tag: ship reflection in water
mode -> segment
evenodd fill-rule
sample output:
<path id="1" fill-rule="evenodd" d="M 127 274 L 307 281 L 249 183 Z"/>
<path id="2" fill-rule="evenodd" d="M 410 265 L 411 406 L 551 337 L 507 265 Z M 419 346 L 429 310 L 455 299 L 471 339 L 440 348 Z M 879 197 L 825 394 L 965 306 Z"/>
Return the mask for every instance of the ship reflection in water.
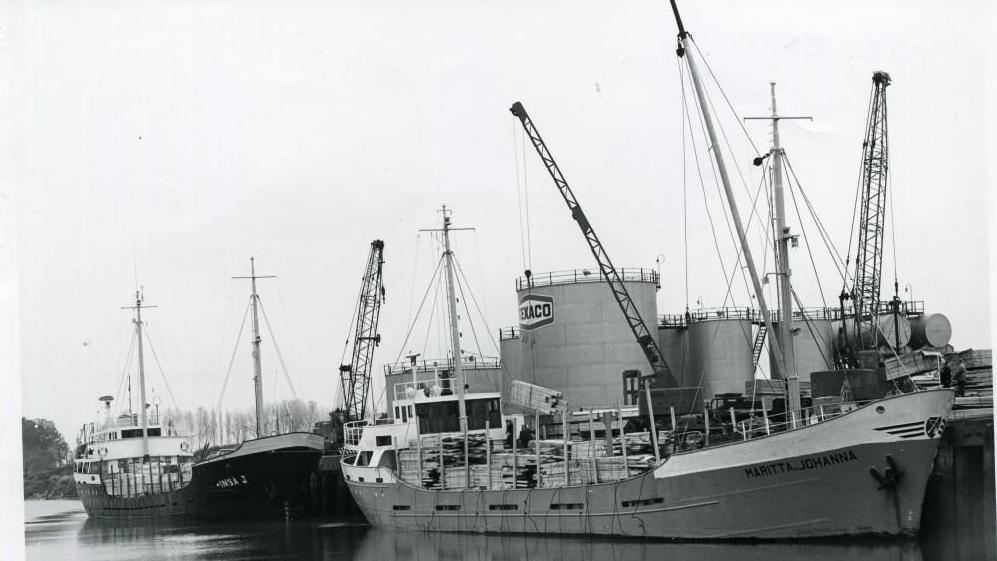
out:
<path id="1" fill-rule="evenodd" d="M 990 558 L 974 536 L 950 536 L 935 535 L 923 545 L 913 540 L 880 540 L 778 543 L 758 542 L 734 543 L 682 543 L 653 541 L 637 542 L 614 539 L 507 535 L 454 534 L 405 532 L 371 528 L 361 520 L 337 520 L 329 519 L 288 522 L 198 523 L 179 520 L 152 520 L 145 522 L 119 522 L 88 519 L 78 501 L 29 501 L 26 505 L 26 558 L 33 561 L 60 560 L 97 561 L 154 560 L 310 560 L 417 561 L 438 560 L 495 561 L 539 561 L 551 559 L 577 561 L 620 561 L 658 559 L 704 560 L 759 559 L 779 561 L 860 559 L 866 561 L 972 560 Z"/>

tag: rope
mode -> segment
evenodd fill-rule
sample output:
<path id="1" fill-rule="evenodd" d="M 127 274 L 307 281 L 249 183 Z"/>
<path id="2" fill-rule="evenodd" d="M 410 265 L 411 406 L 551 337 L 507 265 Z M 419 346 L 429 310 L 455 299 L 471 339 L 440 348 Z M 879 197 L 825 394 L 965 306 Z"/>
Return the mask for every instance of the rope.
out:
<path id="1" fill-rule="evenodd" d="M 524 231 L 523 202 L 521 183 L 521 175 L 519 161 L 519 153 L 517 150 L 517 124 L 510 120 L 513 136 L 513 150 L 516 178 L 517 202 L 517 209 L 519 220 L 519 228 L 522 262 L 524 270 L 528 268 L 526 256 L 527 255 L 526 244 L 526 239 Z"/>
<path id="2" fill-rule="evenodd" d="M 803 222 L 793 186 L 793 182 L 789 182 L 791 197 L 799 222 L 801 233 L 803 236 L 814 274 L 814 277 L 817 283 L 823 306 L 827 309 L 827 304 L 820 277 L 817 271 L 815 262 Z M 800 305 L 801 312 L 804 308 Z M 782 155 L 785 161 L 785 154 Z"/>
<path id="3" fill-rule="evenodd" d="M 131 361 L 136 339 L 136 333 L 132 330 L 132 336 L 127 354 L 124 368 L 122 372 L 122 375 L 119 381 L 119 387 L 116 396 L 120 402 L 123 396 L 125 379 L 130 367 Z M 129 402 L 129 411 L 131 411 L 131 405 Z"/>
<path id="4" fill-rule="evenodd" d="M 797 177 L 790 161 L 786 158 L 787 167 L 798 187 L 801 195 L 810 213 L 811 217 L 814 221 L 823 240 L 830 253 L 832 260 L 839 274 L 842 278 L 843 283 L 847 283 L 848 275 L 847 262 L 842 260 L 839 253 L 830 236 L 816 212 Z"/>
<path id="5" fill-rule="evenodd" d="M 173 393 L 168 383 L 165 372 L 162 367 L 154 348 L 151 336 L 147 328 L 144 325 L 143 328 L 147 336 L 149 346 L 160 373 L 174 406 L 178 408 L 178 406 Z M 142 406 L 144 409 L 145 405 L 143 402 Z"/>
<path id="6" fill-rule="evenodd" d="M 242 322 L 236 338 L 236 343 L 233 348 L 232 354 L 229 363 L 217 403 L 217 409 L 221 410 L 221 404 L 226 390 L 238 348 L 238 343 L 241 339 L 242 334 L 247 320 L 250 307 L 250 303 L 248 301 L 247 303 Z"/>
<path id="7" fill-rule="evenodd" d="M 295 400 L 299 399 L 291 379 L 281 352 L 273 332 L 267 315 L 263 306 L 262 301 L 258 299 L 258 303 L 266 326 L 278 358 L 281 365 L 284 376 L 292 395 Z"/>
<path id="8" fill-rule="evenodd" d="M 417 319 L 422 310 L 430 291 L 434 285 L 433 281 L 434 281 L 438 273 L 444 257 L 441 256 L 434 271 L 432 279 L 420 303 L 414 319 L 410 322 L 408 331 L 401 345 L 397 356 L 394 362 L 399 362 L 406 345 L 413 330 Z"/>
<path id="9" fill-rule="evenodd" d="M 474 305 L 486 328 L 489 334 L 493 332 L 487 321 L 487 316 L 482 311 L 482 307 L 479 307 L 473 293 L 469 290 L 468 292 Z M 470 284 L 459 262 L 455 255 L 454 262 L 461 277 L 463 277 L 466 284 L 470 287 Z M 494 339 L 490 337 L 496 352 L 500 352 L 497 344 Z M 466 302 L 465 307 L 466 309 Z"/>
<path id="10" fill-rule="evenodd" d="M 845 263 L 846 272 L 850 261 L 852 243 L 856 230 L 857 217 L 862 189 L 862 183 L 865 155 L 865 135 L 863 135 L 863 149 L 861 152 L 859 160 L 859 170 L 856 191 L 853 206 L 853 212 Z M 875 89 L 875 82 L 871 88 L 868 105 L 866 122 L 864 130 L 868 131 L 872 116 L 873 98 L 873 93 Z M 847 279 L 843 284 L 843 290 L 847 289 Z"/>

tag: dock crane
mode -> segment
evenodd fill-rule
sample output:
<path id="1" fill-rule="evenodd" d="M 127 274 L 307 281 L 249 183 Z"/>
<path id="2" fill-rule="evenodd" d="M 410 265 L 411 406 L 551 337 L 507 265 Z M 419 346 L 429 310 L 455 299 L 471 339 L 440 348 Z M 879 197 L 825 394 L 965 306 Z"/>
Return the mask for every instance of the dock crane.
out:
<path id="1" fill-rule="evenodd" d="M 855 323 L 855 339 L 848 347 L 853 355 L 869 346 L 875 347 L 876 316 L 880 303 L 882 266 L 887 197 L 888 153 L 888 138 L 886 88 L 892 83 L 889 74 L 883 71 L 876 71 L 872 78 L 873 84 L 863 144 L 860 190 L 860 205 L 854 282 L 850 294 L 843 290 L 841 297 L 843 310 L 845 300 L 851 297 Z M 894 297 L 894 314 L 898 313 L 899 297 Z M 871 337 L 863 338 L 863 330 L 872 330 Z"/>
<path id="2" fill-rule="evenodd" d="M 600 269 L 632 332 L 643 352 L 651 368 L 651 373 L 657 377 L 664 387 L 674 387 L 678 385 L 663 357 L 655 338 L 650 331 L 633 302 L 621 278 L 596 234 L 537 129 L 521 102 L 515 102 L 510 110 L 520 121 L 542 161 L 567 205 L 573 218 L 581 230 Z"/>
<path id="3" fill-rule="evenodd" d="M 385 291 L 382 280 L 383 255 L 384 241 L 375 239 L 371 244 L 370 252 L 362 282 L 356 311 L 354 336 L 346 345 L 352 344 L 351 361 L 339 367 L 340 380 L 344 398 L 344 413 L 346 419 L 363 419 L 367 412 L 368 395 L 370 387 L 373 350 L 380 342 L 381 338 L 377 331 L 380 309 L 385 297 Z"/>

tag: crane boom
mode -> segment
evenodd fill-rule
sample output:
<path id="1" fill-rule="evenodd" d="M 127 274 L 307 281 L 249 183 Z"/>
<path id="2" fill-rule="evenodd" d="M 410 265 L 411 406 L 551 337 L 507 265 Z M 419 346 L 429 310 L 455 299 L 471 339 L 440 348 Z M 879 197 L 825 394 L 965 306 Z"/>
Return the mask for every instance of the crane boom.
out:
<path id="1" fill-rule="evenodd" d="M 573 218 L 581 230 L 599 267 L 633 334 L 647 359 L 653 373 L 659 377 L 659 383 L 666 387 L 676 387 L 677 383 L 662 355 L 658 345 L 632 300 L 623 282 L 556 163 L 521 102 L 515 102 L 510 110 L 521 122 L 527 134 L 568 207 Z"/>
<path id="2" fill-rule="evenodd" d="M 852 296 L 857 330 L 866 320 L 874 322 L 880 299 L 884 232 L 885 228 L 888 163 L 888 146 L 886 88 L 891 82 L 889 74 L 878 70 L 872 76 L 873 86 L 863 147 L 859 232 L 855 266 L 856 270 Z M 864 347 L 860 332 L 856 344 Z"/>
<path id="3" fill-rule="evenodd" d="M 376 239 L 372 243 L 359 295 L 355 320 L 356 329 L 352 342 L 351 363 L 340 365 L 340 379 L 343 392 L 346 418 L 363 419 L 367 412 L 368 394 L 370 387 L 373 350 L 380 342 L 380 336 L 377 331 L 380 308 L 385 295 L 382 279 L 383 253 L 384 242 Z"/>

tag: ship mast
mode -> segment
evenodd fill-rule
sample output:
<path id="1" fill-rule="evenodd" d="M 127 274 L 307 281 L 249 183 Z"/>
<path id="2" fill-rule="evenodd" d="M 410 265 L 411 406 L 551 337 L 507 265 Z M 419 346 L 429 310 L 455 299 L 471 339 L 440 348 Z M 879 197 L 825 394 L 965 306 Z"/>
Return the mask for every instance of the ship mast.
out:
<path id="1" fill-rule="evenodd" d="M 262 369 L 260 348 L 261 338 L 259 330 L 258 309 L 259 297 L 257 291 L 256 280 L 264 278 L 277 278 L 271 275 L 261 276 L 255 275 L 255 262 L 254 257 L 250 257 L 251 267 L 251 275 L 247 277 L 232 277 L 236 279 L 251 279 L 251 301 L 253 336 L 252 342 L 252 353 L 254 364 L 255 413 L 256 419 L 256 438 L 262 437 L 263 419 Z"/>
<path id="2" fill-rule="evenodd" d="M 148 426 L 148 420 L 146 408 L 146 390 L 144 368 L 143 335 L 141 312 L 143 305 L 143 294 L 138 290 L 136 290 L 136 302 L 135 306 L 129 307 L 124 307 L 121 309 L 133 309 L 136 313 L 136 317 L 133 321 L 136 331 L 138 346 L 138 363 L 140 387 L 140 413 L 142 434 L 143 452 L 143 459 L 147 461 L 149 457 Z M 156 306 L 144 306 L 147 308 Z"/>
<path id="3" fill-rule="evenodd" d="M 796 235 L 790 233 L 790 229 L 786 224 L 783 178 L 783 159 L 784 153 L 780 143 L 779 128 L 779 121 L 787 119 L 811 119 L 811 117 L 782 116 L 778 114 L 775 90 L 776 84 L 773 80 L 770 84 L 772 110 L 771 117 L 749 117 L 745 120 L 763 119 L 771 121 L 773 139 L 773 146 L 767 155 L 754 161 L 759 166 L 765 157 L 772 156 L 773 197 L 774 201 L 773 218 L 775 233 L 773 242 L 776 258 L 776 277 L 780 301 L 779 306 L 779 341 L 784 353 L 784 362 L 788 369 L 786 376 L 789 386 L 788 391 L 792 394 L 799 395 L 799 379 L 796 367 L 794 344 L 792 336 L 793 332 L 793 313 L 791 271 L 789 263 L 789 253 L 790 243 L 795 243 Z"/>
<path id="4" fill-rule="evenodd" d="M 467 461 L 468 454 L 467 431 L 468 426 L 467 421 L 465 397 L 465 381 L 461 358 L 460 337 L 459 328 L 457 320 L 457 308 L 453 268 L 453 254 L 450 242 L 450 232 L 457 230 L 473 230 L 473 228 L 453 228 L 450 215 L 453 211 L 448 209 L 442 204 L 443 224 L 442 230 L 438 229 L 420 230 L 425 231 L 442 232 L 444 241 L 444 257 L 447 276 L 447 292 L 451 337 L 451 342 L 453 361 L 453 379 L 456 383 L 459 408 L 460 430 L 464 437 L 465 470 L 469 469 Z"/>
<path id="5" fill-rule="evenodd" d="M 696 61 L 691 49 L 691 37 L 684 27 L 675 0 L 670 1 L 679 31 L 678 35 L 679 47 L 676 54 L 686 59 L 710 142 L 730 211 L 731 218 L 737 232 L 743 256 L 753 285 L 762 319 L 767 330 L 775 332 L 765 299 L 760 279 L 755 265 L 730 182 L 724 159 L 711 114 Z M 786 357 L 777 338 L 772 338 L 769 343 L 775 358 L 774 373 L 777 377 L 788 378 L 789 374 Z M 789 391 L 790 411 L 794 412 L 791 417 L 792 423 L 795 427 L 795 413 L 800 407 L 799 391 Z"/>

